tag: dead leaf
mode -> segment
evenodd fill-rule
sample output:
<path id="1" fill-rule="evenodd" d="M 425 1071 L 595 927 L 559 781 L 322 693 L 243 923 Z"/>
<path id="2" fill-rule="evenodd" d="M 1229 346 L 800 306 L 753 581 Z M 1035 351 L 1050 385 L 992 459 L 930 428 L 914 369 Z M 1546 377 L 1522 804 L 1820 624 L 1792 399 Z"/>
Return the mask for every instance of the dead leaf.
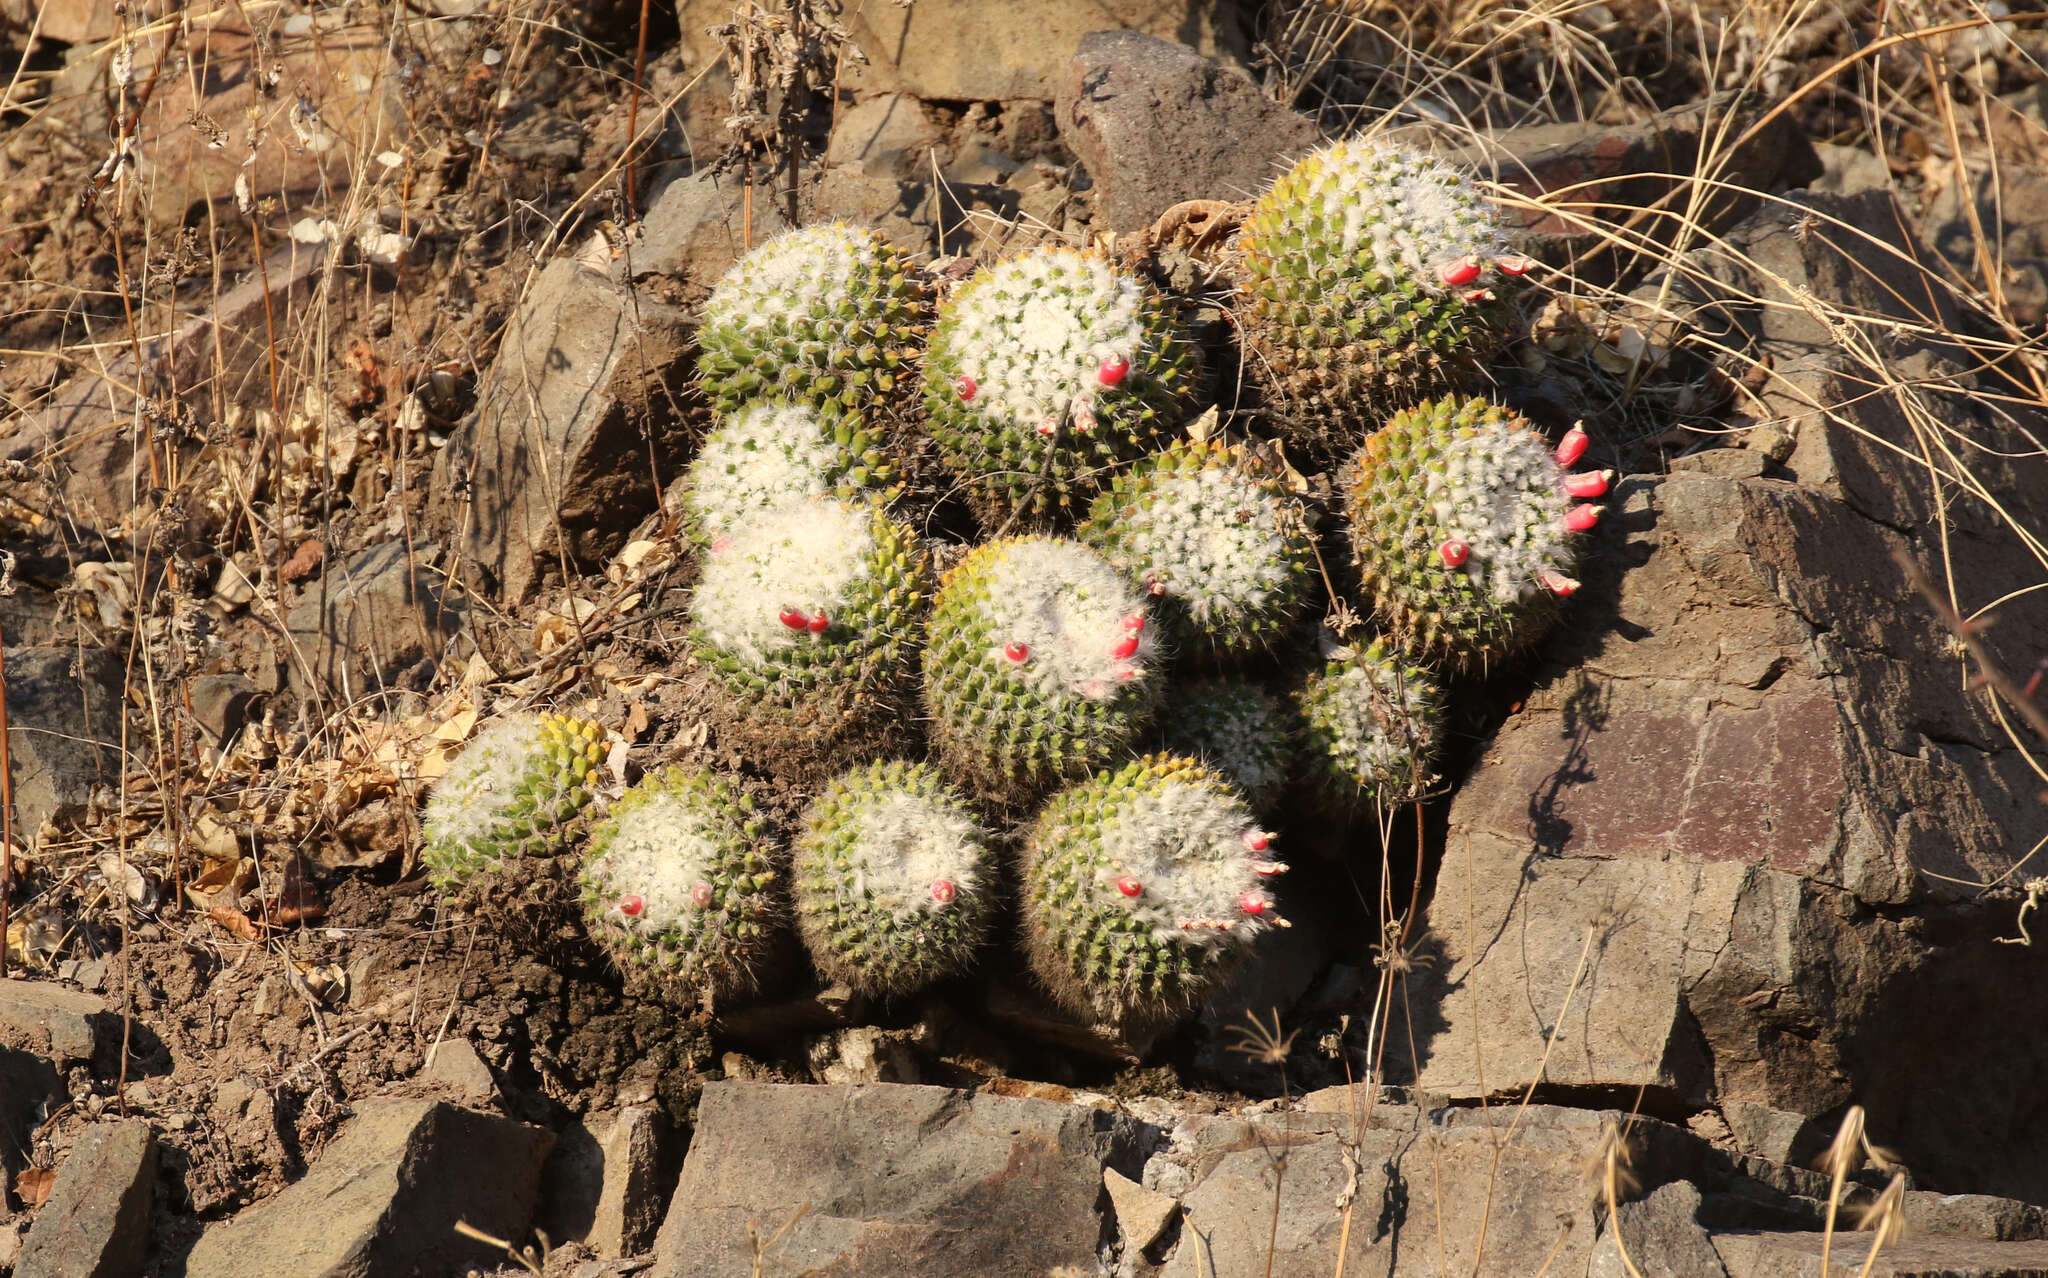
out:
<path id="1" fill-rule="evenodd" d="M 649 728 L 649 718 L 643 703 L 636 701 L 628 705 L 625 725 L 626 735 L 631 740 L 638 740 Z"/>
<path id="2" fill-rule="evenodd" d="M 56 1177 L 56 1169 L 31 1167 L 23 1170 L 15 1177 L 14 1192 L 28 1209 L 40 1208 L 49 1199 Z"/>
<path id="3" fill-rule="evenodd" d="M 214 922 L 238 938 L 251 943 L 261 943 L 264 934 L 245 912 L 233 905 L 216 904 L 207 909 L 207 915 Z"/>
<path id="4" fill-rule="evenodd" d="M 285 862 L 271 899 L 264 904 L 265 921 L 278 927 L 317 921 L 327 915 L 328 907 L 318 890 L 307 878 L 301 861 L 295 856 Z"/>
<path id="5" fill-rule="evenodd" d="M 281 575 L 285 583 L 294 583 L 310 576 L 319 568 L 324 559 L 326 548 L 324 542 L 317 538 L 310 538 L 300 544 L 282 566 Z"/>

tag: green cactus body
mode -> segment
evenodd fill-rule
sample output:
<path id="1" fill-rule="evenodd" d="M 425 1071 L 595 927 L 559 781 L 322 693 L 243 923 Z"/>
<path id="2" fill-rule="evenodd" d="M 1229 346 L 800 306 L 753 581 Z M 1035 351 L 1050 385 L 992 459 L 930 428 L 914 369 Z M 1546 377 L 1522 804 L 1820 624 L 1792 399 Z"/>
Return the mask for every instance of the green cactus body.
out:
<path id="1" fill-rule="evenodd" d="M 1277 478 L 1256 474 L 1234 447 L 1180 440 L 1114 478 L 1111 489 L 1098 497 L 1078 534 L 1157 600 L 1161 619 L 1179 646 L 1219 656 L 1241 656 L 1269 648 L 1297 616 L 1310 588 L 1312 558 L 1305 513 Z"/>
<path id="2" fill-rule="evenodd" d="M 1269 891 L 1272 879 L 1287 868 L 1269 857 L 1271 836 L 1259 828 L 1249 807 L 1225 782 L 1193 760 L 1156 754 L 1094 777 L 1054 796 L 1025 834 L 1024 887 L 1027 945 L 1033 970 L 1065 1005 L 1113 1021 L 1150 1021 L 1178 1014 L 1217 988 L 1239 966 L 1255 940 L 1273 926 L 1283 926 Z"/>
<path id="3" fill-rule="evenodd" d="M 672 767 L 649 776 L 629 790 L 595 831 L 579 880 L 586 923 L 591 934 L 626 972 L 718 995 L 746 990 L 772 949 L 780 920 L 773 886 L 777 876 L 763 838 L 762 825 L 746 797 L 706 771 Z"/>
<path id="4" fill-rule="evenodd" d="M 907 259 L 873 231 L 836 224 L 801 228 L 764 243 L 740 259 L 707 299 L 698 333 L 701 385 L 717 410 L 730 414 L 751 400 L 770 399 L 822 408 L 862 410 L 888 396 L 914 364 L 922 331 L 922 293 Z"/>
<path id="5" fill-rule="evenodd" d="M 1063 515 L 1096 490 L 1102 470 L 1140 455 L 1175 424 L 1195 373 L 1195 348 L 1179 335 L 1167 306 L 1137 278 L 1096 255 L 1046 247 L 1010 259 L 967 280 L 942 308 L 926 360 L 925 399 L 932 431 L 946 464 L 961 477 L 985 522 Z"/>
<path id="6" fill-rule="evenodd" d="M 793 501 L 829 496 L 853 499 L 865 493 L 886 493 L 894 473 L 879 431 L 864 424 L 861 415 L 849 413 L 827 415 L 803 405 L 754 402 L 723 420 L 705 437 L 682 485 L 682 505 L 692 537 L 701 544 L 711 545 Z"/>
<path id="7" fill-rule="evenodd" d="M 1434 765 L 1440 749 L 1442 710 L 1439 689 L 1427 671 L 1406 663 L 1383 643 L 1376 641 L 1362 648 L 1338 648 L 1320 669 L 1311 672 L 1295 696 L 1304 724 L 1304 771 L 1326 795 L 1344 804 L 1365 803 L 1394 804 L 1422 795 L 1435 780 Z"/>
<path id="8" fill-rule="evenodd" d="M 883 692 L 908 672 L 916 652 L 925 597 L 926 561 L 913 533 L 876 506 L 826 498 L 797 502 L 756 517 L 708 556 L 692 600 L 692 643 L 701 660 L 737 695 L 788 707 L 822 692 Z"/>
<path id="9" fill-rule="evenodd" d="M 794 856 L 793 891 L 800 931 L 821 975 L 881 997 L 908 994 L 966 968 L 985 939 L 997 897 L 995 871 L 985 832 L 963 802 L 926 763 L 877 763 L 840 777 L 827 787 L 807 811 Z"/>
<path id="10" fill-rule="evenodd" d="M 1301 160 L 1256 202 L 1239 236 L 1241 309 L 1248 365 L 1269 390 L 1270 409 L 1308 449 L 1326 460 L 1350 449 L 1371 418 L 1437 390 L 1477 367 L 1505 335 L 1512 313 L 1504 295 L 1529 261 L 1507 254 L 1497 215 L 1472 180 L 1450 166 L 1413 151 L 1352 139 L 1320 149 Z"/>
<path id="11" fill-rule="evenodd" d="M 1363 591 L 1392 638 L 1414 656 L 1449 670 L 1481 669 L 1540 638 L 1578 582 L 1571 577 L 1583 537 L 1604 508 L 1573 505 L 1576 495 L 1598 496 L 1612 480 L 1611 472 L 1572 474 L 1557 459 L 1583 452 L 1585 435 L 1575 430 L 1557 452 L 1523 419 L 1479 398 L 1431 401 L 1401 413 L 1368 438 L 1344 476 L 1351 542 Z"/>
<path id="12" fill-rule="evenodd" d="M 1195 758 L 1237 788 L 1255 812 L 1269 812 L 1289 778 L 1299 750 L 1292 712 L 1279 698 L 1256 684 L 1238 679 L 1220 678 L 1195 681 L 1177 688 L 1160 717 L 1160 736 L 1167 753 Z"/>
<path id="13" fill-rule="evenodd" d="M 596 723 L 556 713 L 510 715 L 486 726 L 463 750 L 431 792 L 425 807 L 423 861 L 433 882 L 442 887 L 455 886 L 519 857 L 547 855 L 564 847 L 576 833 L 576 822 L 594 797 L 594 774 L 605 759 L 604 730 Z"/>
<path id="14" fill-rule="evenodd" d="M 1000 540 L 976 548 L 948 573 L 936 598 L 925 660 L 925 697 L 939 754 L 954 775 L 991 798 L 1023 799 L 1063 779 L 1091 772 L 1121 756 L 1153 713 L 1159 688 L 1159 644 L 1142 595 L 1096 552 L 1074 542 L 1041 535 Z"/>

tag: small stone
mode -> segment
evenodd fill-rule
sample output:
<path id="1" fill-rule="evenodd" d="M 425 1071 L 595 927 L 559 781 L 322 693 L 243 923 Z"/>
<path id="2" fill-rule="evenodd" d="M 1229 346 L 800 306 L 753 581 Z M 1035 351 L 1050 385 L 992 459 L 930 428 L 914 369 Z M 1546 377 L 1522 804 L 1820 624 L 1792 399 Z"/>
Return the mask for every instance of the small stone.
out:
<path id="1" fill-rule="evenodd" d="M 87 1130 L 60 1166 L 49 1199 L 39 1211 L 14 1270 L 15 1278 L 129 1278 L 141 1273 L 149 1238 L 149 1217 L 159 1153 L 145 1121 L 133 1120 Z"/>
<path id="2" fill-rule="evenodd" d="M 445 1040 L 432 1049 L 422 1075 L 424 1081 L 458 1102 L 474 1106 L 489 1105 L 496 1097 L 496 1084 L 490 1069 L 467 1039 Z"/>
<path id="3" fill-rule="evenodd" d="M 1104 1168 L 1103 1178 L 1127 1252 L 1141 1251 L 1153 1244 L 1166 1229 L 1179 1209 L 1179 1202 L 1171 1196 L 1148 1189 L 1111 1168 Z"/>
<path id="4" fill-rule="evenodd" d="M 602 1188 L 586 1243 L 599 1256 L 615 1258 L 643 1253 L 651 1247 L 667 1207 L 667 1194 L 674 1187 L 680 1151 L 677 1131 L 663 1113 L 653 1105 L 633 1106 L 621 1112 L 602 1141 Z"/>
<path id="5" fill-rule="evenodd" d="M 0 1043 L 50 1058 L 60 1065 L 92 1061 L 97 1043 L 97 1026 L 109 1013 L 102 999 L 50 983 L 11 978 L 0 982 Z"/>

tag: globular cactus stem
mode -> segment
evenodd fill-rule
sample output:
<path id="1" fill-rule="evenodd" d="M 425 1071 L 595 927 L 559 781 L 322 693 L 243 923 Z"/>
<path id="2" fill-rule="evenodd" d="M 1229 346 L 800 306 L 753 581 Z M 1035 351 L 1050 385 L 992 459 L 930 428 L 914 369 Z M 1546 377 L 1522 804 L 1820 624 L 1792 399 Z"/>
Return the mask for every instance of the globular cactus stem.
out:
<path id="1" fill-rule="evenodd" d="M 705 437 L 680 489 L 680 503 L 693 539 L 701 545 L 715 545 L 786 504 L 829 496 L 852 500 L 864 494 L 887 495 L 894 468 L 882 441 L 882 432 L 851 412 L 828 416 L 809 406 L 755 401 L 723 420 Z"/>
<path id="2" fill-rule="evenodd" d="M 555 713 L 509 715 L 488 725 L 464 748 L 430 794 L 425 808 L 423 862 L 435 884 L 452 887 L 518 857 L 546 855 L 562 848 L 574 837 L 577 821 L 594 797 L 596 775 L 605 758 L 604 729 L 593 722 Z"/>
<path id="3" fill-rule="evenodd" d="M 1191 682 L 1176 688 L 1160 717 L 1160 738 L 1168 753 L 1196 758 L 1238 789 L 1255 812 L 1269 812 L 1292 772 L 1299 753 L 1297 723 L 1292 709 L 1259 685 L 1241 679 L 1218 678 Z"/>
<path id="4" fill-rule="evenodd" d="M 1304 771 L 1326 797 L 1343 806 L 1362 804 L 1389 805 L 1421 797 L 1437 779 L 1434 767 L 1441 750 L 1442 698 L 1435 680 L 1426 670 L 1402 661 L 1396 652 L 1377 640 L 1360 647 L 1333 646 L 1322 666 L 1309 674 L 1296 697 L 1305 730 Z"/>
<path id="5" fill-rule="evenodd" d="M 1192 759 L 1155 754 L 1096 776 L 1056 795 L 1025 833 L 1025 889 L 1028 950 L 1033 969 L 1053 994 L 1072 1009 L 1117 1022 L 1153 1021 L 1178 1014 L 1218 987 L 1245 959 L 1259 936 L 1284 925 L 1270 886 L 1288 867 L 1273 856 L 1272 836 L 1226 783 Z"/>

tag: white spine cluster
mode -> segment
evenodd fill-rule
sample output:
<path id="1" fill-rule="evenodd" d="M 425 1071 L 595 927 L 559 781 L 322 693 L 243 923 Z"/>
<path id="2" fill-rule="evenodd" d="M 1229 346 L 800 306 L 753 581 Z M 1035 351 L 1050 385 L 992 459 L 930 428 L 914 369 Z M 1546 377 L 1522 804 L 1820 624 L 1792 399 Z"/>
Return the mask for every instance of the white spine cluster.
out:
<path id="1" fill-rule="evenodd" d="M 1531 431 L 1496 421 L 1481 424 L 1473 433 L 1446 444 L 1439 455 L 1439 464 L 1426 469 L 1425 505 L 1445 537 L 1469 545 L 1471 553 L 1460 568 L 1499 604 L 1513 604 L 1538 595 L 1542 574 L 1568 576 L 1578 557 L 1564 521 L 1573 501 L 1565 486 L 1566 474 L 1547 443 Z"/>
<path id="2" fill-rule="evenodd" d="M 722 537 L 785 504 L 827 494 L 836 479 L 857 465 L 850 451 L 836 443 L 831 426 L 811 407 L 754 402 L 708 433 L 689 471 L 683 501 L 698 530 L 706 538 Z"/>
<path id="3" fill-rule="evenodd" d="M 544 758 L 540 717 L 534 713 L 504 717 L 482 728 L 456 758 L 434 788 L 424 810 L 423 833 L 428 844 L 468 842 L 489 837 L 497 822 Z"/>
<path id="4" fill-rule="evenodd" d="M 1066 426 L 1086 431 L 1094 427 L 1093 405 L 1105 366 L 1137 366 L 1145 349 L 1144 288 L 1139 280 L 1090 255 L 1056 248 L 1037 250 L 999 264 L 971 284 L 957 303 L 951 339 L 959 371 L 975 389 L 967 406 L 999 423 L 1018 423 L 1051 434 Z"/>
<path id="5" fill-rule="evenodd" d="M 621 822 L 602 855 L 587 864 L 583 875 L 597 893 L 609 920 L 637 936 L 690 935 L 717 898 L 714 867 L 721 853 L 717 832 L 708 818 L 676 795 L 658 795 L 633 812 L 630 820 Z"/>
<path id="6" fill-rule="evenodd" d="M 791 624 L 787 617 L 799 616 L 809 623 L 823 618 L 826 628 L 868 570 L 875 548 L 872 512 L 851 503 L 817 499 L 784 506 L 736 531 L 723 549 L 708 556 L 691 604 L 694 618 L 708 644 L 748 665 L 763 666 L 771 654 L 814 640 L 824 631 Z"/>
<path id="7" fill-rule="evenodd" d="M 1359 660 L 1353 650 L 1339 647 L 1321 671 L 1310 675 L 1306 709 L 1322 747 L 1337 766 L 1366 783 L 1398 793 L 1429 781 L 1428 760 L 1435 755 L 1436 709 L 1433 688 L 1412 677 L 1395 661 Z"/>
<path id="8" fill-rule="evenodd" d="M 1158 655 L 1158 641 L 1147 621 L 1142 597 L 1102 556 L 1077 543 L 1051 538 L 1029 538 L 1013 543 L 989 570 L 987 586 L 987 616 L 994 645 L 984 659 L 999 668 L 1009 668 L 1049 702 L 1078 697 L 1101 701 L 1113 696 L 1122 684 L 1143 678 Z"/>
<path id="9" fill-rule="evenodd" d="M 987 857 L 977 825 L 953 806 L 919 795 L 896 790 L 865 802 L 854 818 L 854 846 L 860 854 L 854 864 L 853 891 L 899 917 L 946 908 L 957 893 L 967 897 L 980 890 Z"/>
<path id="10" fill-rule="evenodd" d="M 1478 187 L 1458 169 L 1425 155 L 1370 141 L 1352 139 L 1332 144 L 1321 153 L 1323 161 L 1311 187 L 1311 198 L 1339 230 L 1338 245 L 1346 257 L 1368 246 L 1377 268 L 1384 274 L 1402 274 L 1433 289 L 1443 289 L 1442 267 L 1468 258 L 1483 262 L 1503 254 L 1507 246 L 1498 219 Z"/>
<path id="11" fill-rule="evenodd" d="M 1171 779 L 1127 795 L 1102 823 L 1100 836 L 1114 869 L 1095 889 L 1100 897 L 1127 900 L 1126 908 L 1150 928 L 1157 942 L 1187 941 L 1209 948 L 1245 944 L 1272 925 L 1271 901 L 1249 844 L 1271 838 L 1254 825 L 1246 808 L 1227 791 L 1189 780 Z"/>
<path id="12" fill-rule="evenodd" d="M 766 327 L 778 321 L 807 318 L 820 309 L 836 309 L 879 258 L 880 242 L 874 233 L 837 224 L 806 227 L 776 237 L 743 256 L 725 276 L 705 304 L 702 320 L 705 327 L 747 329 Z"/>
<path id="13" fill-rule="evenodd" d="M 1190 474 L 1156 477 L 1141 517 L 1128 520 L 1122 535 L 1135 563 L 1142 564 L 1152 593 L 1179 598 L 1195 621 L 1202 625 L 1264 609 L 1289 580 L 1283 504 L 1281 500 L 1228 467 L 1216 466 Z"/>
<path id="14" fill-rule="evenodd" d="M 1291 758 L 1287 726 L 1273 701 L 1252 685 L 1220 681 L 1180 690 L 1164 725 L 1169 748 L 1198 759 L 1250 796 L 1270 796 L 1286 781 L 1286 762 Z"/>

